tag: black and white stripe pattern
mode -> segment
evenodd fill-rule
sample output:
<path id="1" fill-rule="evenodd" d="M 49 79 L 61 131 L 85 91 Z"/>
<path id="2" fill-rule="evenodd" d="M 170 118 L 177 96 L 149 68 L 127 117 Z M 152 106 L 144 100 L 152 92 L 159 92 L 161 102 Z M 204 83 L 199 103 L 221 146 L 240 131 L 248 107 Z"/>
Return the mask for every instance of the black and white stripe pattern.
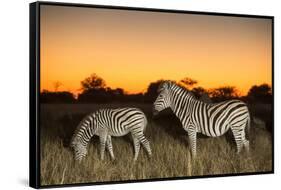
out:
<path id="1" fill-rule="evenodd" d="M 112 159 L 115 159 L 111 140 L 111 136 L 123 136 L 129 133 L 131 133 L 133 140 L 135 153 L 134 160 L 137 160 L 140 148 L 140 144 L 142 144 L 148 153 L 150 157 L 152 153 L 150 148 L 149 141 L 145 138 L 144 133 L 147 124 L 147 120 L 145 114 L 140 110 L 136 108 L 120 108 L 116 109 L 101 109 L 85 117 L 80 123 L 77 128 L 75 133 L 72 138 L 70 146 L 74 149 L 75 160 L 81 161 L 85 157 L 87 153 L 87 146 L 91 138 L 95 135 L 99 136 L 100 140 L 100 149 L 101 159 L 104 160 L 104 156 L 105 146 L 109 151 L 110 155 Z"/>
<path id="2" fill-rule="evenodd" d="M 245 103 L 239 100 L 232 100 L 226 101 L 219 103 L 205 103 L 201 101 L 196 99 L 192 94 L 185 89 L 172 82 L 168 81 L 160 85 L 158 90 L 159 94 L 154 104 L 154 115 L 161 111 L 169 107 L 180 120 L 184 129 L 187 131 L 191 148 L 192 157 L 196 156 L 196 137 L 197 133 L 201 133 L 210 137 L 215 137 L 220 136 L 226 133 L 230 128 L 233 132 L 237 147 L 238 154 L 244 146 L 248 152 L 249 148 L 249 141 L 245 137 L 245 130 L 246 126 L 250 127 L 250 117 L 248 109 Z"/>

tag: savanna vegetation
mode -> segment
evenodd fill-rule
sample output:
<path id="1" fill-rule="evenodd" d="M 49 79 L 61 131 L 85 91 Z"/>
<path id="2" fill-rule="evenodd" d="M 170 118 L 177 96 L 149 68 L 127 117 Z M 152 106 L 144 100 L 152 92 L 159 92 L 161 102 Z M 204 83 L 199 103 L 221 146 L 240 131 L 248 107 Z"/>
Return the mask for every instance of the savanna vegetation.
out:
<path id="1" fill-rule="evenodd" d="M 207 102 L 216 102 L 232 98 L 239 98 L 248 103 L 252 118 L 258 118 L 263 122 L 262 124 L 252 121 L 250 132 L 247 136 L 250 140 L 250 153 L 243 152 L 239 155 L 236 154 L 236 147 L 231 132 L 221 137 L 215 138 L 207 138 L 199 135 L 197 150 L 197 158 L 193 161 L 190 154 L 187 135 L 178 119 L 167 110 L 162 113 L 156 118 L 152 118 L 152 103 L 157 95 L 157 89 L 162 80 L 153 82 L 147 87 L 147 92 L 138 94 L 127 94 L 122 88 L 112 89 L 107 87 L 105 81 L 96 75 L 92 75 L 81 82 L 81 93 L 76 97 L 70 92 L 62 92 L 58 90 L 61 83 L 55 83 L 55 91 L 42 91 L 41 96 L 40 120 L 41 136 L 40 144 L 41 150 L 41 185 L 47 185 L 127 180 L 163 178 L 239 173 L 264 172 L 272 171 L 272 93 L 269 85 L 253 86 L 246 96 L 240 96 L 235 87 L 221 87 L 214 89 L 205 89 L 197 85 L 198 81 L 188 78 L 178 81 L 181 85 L 193 92 L 197 98 Z M 75 129 L 83 117 L 87 114 L 101 108 L 116 108 L 118 107 L 137 107 L 144 111 L 148 119 L 148 124 L 145 135 L 150 142 L 153 155 L 150 159 L 142 147 L 137 162 L 133 162 L 133 144 L 130 135 L 112 138 L 113 147 L 116 160 L 112 161 L 107 151 L 105 159 L 101 162 L 99 152 L 99 138 L 95 136 L 89 144 L 87 157 L 80 163 L 74 161 L 72 151 L 69 147 L 69 143 Z"/>

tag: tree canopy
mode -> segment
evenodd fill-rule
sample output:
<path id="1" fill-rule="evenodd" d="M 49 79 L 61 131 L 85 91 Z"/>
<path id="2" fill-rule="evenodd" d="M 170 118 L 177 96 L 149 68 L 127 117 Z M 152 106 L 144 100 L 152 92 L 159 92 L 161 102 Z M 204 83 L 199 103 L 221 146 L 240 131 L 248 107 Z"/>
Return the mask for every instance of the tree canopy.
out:
<path id="1" fill-rule="evenodd" d="M 249 91 L 247 96 L 248 96 L 249 101 L 267 102 L 271 102 L 272 100 L 272 91 L 271 87 L 267 84 L 262 84 L 260 85 L 255 85 L 251 87 Z"/>
<path id="2" fill-rule="evenodd" d="M 209 90 L 209 93 L 212 99 L 217 102 L 217 101 L 221 101 L 237 98 L 238 96 L 238 89 L 237 91 L 236 87 L 232 86 L 225 86 L 221 87 Z"/>
<path id="3" fill-rule="evenodd" d="M 81 82 L 82 90 L 85 91 L 100 89 L 105 87 L 106 85 L 105 80 L 100 77 L 94 73 L 92 74 L 90 74 L 92 75 L 86 78 L 82 81 Z"/>
<path id="4" fill-rule="evenodd" d="M 198 81 L 195 80 L 191 78 L 187 77 L 184 78 L 180 80 L 180 84 L 182 85 L 189 90 L 190 90 L 190 87 L 191 89 L 194 85 L 198 84 Z"/>

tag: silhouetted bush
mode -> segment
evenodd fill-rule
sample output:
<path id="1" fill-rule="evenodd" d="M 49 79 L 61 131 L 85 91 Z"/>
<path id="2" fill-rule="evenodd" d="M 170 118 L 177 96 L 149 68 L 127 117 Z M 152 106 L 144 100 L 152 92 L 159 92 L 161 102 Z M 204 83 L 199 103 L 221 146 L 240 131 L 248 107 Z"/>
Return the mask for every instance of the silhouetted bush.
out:
<path id="1" fill-rule="evenodd" d="M 72 92 L 62 91 L 57 91 L 58 87 L 63 84 L 59 82 L 54 83 L 55 87 L 55 91 L 53 92 L 45 90 L 41 93 L 40 99 L 42 103 L 109 103 L 118 102 L 122 103 L 126 102 L 147 103 L 153 103 L 159 94 L 158 91 L 159 86 L 165 81 L 161 79 L 156 81 L 149 84 L 145 93 L 129 94 L 125 93 L 125 90 L 121 88 L 112 89 L 112 88 L 106 86 L 105 80 L 94 73 L 90 76 L 81 81 L 81 91 L 76 100 Z M 205 89 L 199 86 L 197 87 L 192 87 L 198 83 L 196 80 L 186 77 L 177 83 L 173 81 L 180 86 L 188 90 L 198 99 L 207 103 L 215 102 L 219 102 L 232 99 L 240 99 L 248 103 L 272 103 L 273 100 L 271 87 L 267 84 L 257 85 L 252 86 L 247 95 L 248 96 L 239 96 L 238 92 L 236 87 L 231 86 L 227 86 L 211 89 Z"/>
<path id="2" fill-rule="evenodd" d="M 157 80 L 159 81 L 152 82 L 150 83 L 144 96 L 145 96 L 144 99 L 145 102 L 147 102 L 151 103 L 155 101 L 158 95 L 158 88 L 161 83 L 165 81 L 163 80 Z"/>
<path id="3" fill-rule="evenodd" d="M 233 99 L 239 98 L 238 93 L 236 88 L 232 86 L 224 86 L 226 87 L 221 87 L 209 90 L 209 94 L 212 100 L 212 101 L 217 102 Z"/>
<path id="4" fill-rule="evenodd" d="M 197 99 L 199 99 L 204 95 L 208 95 L 208 91 L 206 90 L 202 87 L 196 87 L 191 90 L 191 91 Z"/>
<path id="5" fill-rule="evenodd" d="M 271 87 L 267 84 L 263 84 L 261 85 L 255 85 L 251 87 L 248 93 L 247 98 L 249 102 L 254 103 L 252 102 L 268 103 L 272 103 L 273 99 L 272 95 L 272 91 Z"/>
<path id="6" fill-rule="evenodd" d="M 198 83 L 198 81 L 188 77 L 187 77 L 183 78 L 183 79 L 179 81 L 179 85 L 189 90 L 191 90 L 189 89 Z"/>
<path id="7" fill-rule="evenodd" d="M 52 92 L 44 90 L 40 95 L 40 102 L 43 103 L 74 103 L 76 100 L 71 92 L 64 91 L 60 92 Z"/>
<path id="8" fill-rule="evenodd" d="M 105 88 L 101 88 L 97 89 L 93 89 L 85 90 L 85 91 L 78 95 L 78 102 L 83 102 L 100 103 L 105 103 L 110 101 L 111 99 L 110 95 L 106 90 Z"/>

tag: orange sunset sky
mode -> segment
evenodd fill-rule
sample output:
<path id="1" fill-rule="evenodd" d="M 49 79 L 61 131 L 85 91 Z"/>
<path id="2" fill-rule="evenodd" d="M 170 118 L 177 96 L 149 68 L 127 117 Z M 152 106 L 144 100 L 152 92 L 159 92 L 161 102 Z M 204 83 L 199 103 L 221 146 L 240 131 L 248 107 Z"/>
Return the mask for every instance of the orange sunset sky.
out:
<path id="1" fill-rule="evenodd" d="M 199 86 L 206 88 L 213 88 L 228 85 L 235 86 L 244 95 L 252 85 L 266 83 L 271 84 L 272 73 L 271 58 L 271 20 L 262 18 L 250 18 L 167 13 L 88 8 L 41 5 L 41 89 L 54 90 L 54 82 L 59 81 L 63 84 L 59 89 L 70 91 L 76 94 L 81 87 L 80 81 L 94 73 L 103 78 L 108 86 L 112 88 L 121 87 L 129 93 L 145 92 L 149 83 L 161 79 L 179 80 L 185 77 L 189 77 L 197 80 Z"/>

